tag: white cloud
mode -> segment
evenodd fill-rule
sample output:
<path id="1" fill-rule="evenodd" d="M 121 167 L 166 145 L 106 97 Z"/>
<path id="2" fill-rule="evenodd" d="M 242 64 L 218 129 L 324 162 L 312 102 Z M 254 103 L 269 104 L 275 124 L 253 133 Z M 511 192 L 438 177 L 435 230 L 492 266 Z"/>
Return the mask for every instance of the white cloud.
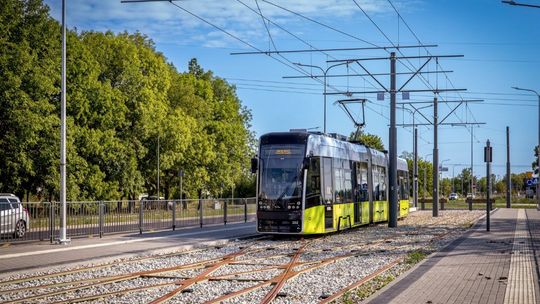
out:
<path id="1" fill-rule="evenodd" d="M 200 42 L 202 46 L 213 47 L 246 47 L 246 46 L 167 2 L 137 3 L 122 4 L 119 0 L 76 0 L 68 2 L 68 25 L 83 30 L 111 30 L 116 32 L 129 31 L 139 31 L 148 35 L 157 42 L 179 43 L 189 43 Z M 242 3 L 234 0 L 206 1 L 185 0 L 174 3 L 248 42 L 261 40 L 268 44 L 267 33 L 260 16 L 247 8 Z M 338 22 L 340 18 L 350 18 L 363 15 L 352 0 L 297 0 L 293 1 L 277 0 L 268 0 L 278 5 L 320 21 L 329 23 Z M 260 8 L 266 17 L 294 32 L 302 32 L 301 28 L 294 27 L 306 24 L 305 20 L 262 0 L 258 0 Z M 387 1 L 381 0 L 357 0 L 363 9 L 372 14 L 389 12 L 390 8 Z M 52 0 L 44 0 L 51 7 L 53 16 L 58 18 L 60 14 L 60 1 Z M 270 25 L 272 35 L 277 37 L 287 35 L 274 25 Z M 257 11 L 255 0 L 239 0 L 253 9 Z"/>

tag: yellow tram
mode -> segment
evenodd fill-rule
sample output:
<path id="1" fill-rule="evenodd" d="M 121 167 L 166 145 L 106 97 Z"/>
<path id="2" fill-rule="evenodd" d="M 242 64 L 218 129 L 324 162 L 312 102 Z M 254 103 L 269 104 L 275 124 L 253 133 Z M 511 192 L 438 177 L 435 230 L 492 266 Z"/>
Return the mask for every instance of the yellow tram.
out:
<path id="1" fill-rule="evenodd" d="M 322 234 L 373 223 L 387 221 L 389 212 L 388 193 L 388 155 L 384 152 L 369 148 L 361 144 L 347 141 L 345 137 L 335 134 L 325 134 L 314 132 L 296 131 L 264 134 L 260 139 L 259 156 L 252 160 L 252 170 L 257 173 L 257 232 L 267 234 Z M 407 217 L 409 210 L 409 179 L 407 163 L 404 159 L 398 159 L 399 217 Z"/>

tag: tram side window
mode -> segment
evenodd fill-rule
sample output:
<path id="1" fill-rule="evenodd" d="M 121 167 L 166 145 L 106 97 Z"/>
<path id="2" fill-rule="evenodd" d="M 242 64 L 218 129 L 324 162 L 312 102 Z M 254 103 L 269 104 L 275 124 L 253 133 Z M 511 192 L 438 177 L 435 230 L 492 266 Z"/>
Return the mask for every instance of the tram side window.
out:
<path id="1" fill-rule="evenodd" d="M 399 194 L 399 199 L 402 200 L 407 200 L 409 197 L 408 176 L 406 171 L 398 171 L 398 175 L 399 179 L 398 178 Z"/>
<path id="2" fill-rule="evenodd" d="M 332 163 L 332 159 L 330 158 L 323 158 L 323 196 L 324 201 L 328 203 L 332 203 L 333 199 L 333 188 L 332 184 L 333 180 Z"/>
<path id="3" fill-rule="evenodd" d="M 357 187 L 358 187 L 356 195 L 356 201 L 362 202 L 363 201 L 367 201 L 369 200 L 368 189 L 368 177 L 367 179 L 368 173 L 368 168 L 367 163 L 356 163 L 357 181 Z"/>
<path id="4" fill-rule="evenodd" d="M 383 201 L 388 199 L 387 198 L 386 189 L 387 189 L 386 180 L 386 168 L 384 167 L 378 167 L 379 174 L 380 194 L 379 200 Z"/>
<path id="5" fill-rule="evenodd" d="M 372 190 L 373 188 L 373 200 L 375 201 L 379 201 L 380 199 L 380 190 L 379 175 L 379 171 L 376 166 L 373 166 L 372 173 L 373 185 Z"/>
<path id="6" fill-rule="evenodd" d="M 405 185 L 403 177 L 401 173 L 402 172 L 398 172 L 398 178 L 399 196 L 399 200 L 403 200 L 404 198 L 405 189 Z"/>
<path id="7" fill-rule="evenodd" d="M 344 176 L 344 170 L 343 166 L 342 161 L 338 159 L 334 159 L 333 166 L 334 164 L 334 185 L 335 199 L 335 203 L 339 204 L 340 203 L 344 203 L 345 201 L 344 181 L 345 177 Z"/>
<path id="8" fill-rule="evenodd" d="M 314 158 L 310 158 L 308 171 L 307 172 L 306 198 L 306 207 L 310 207 L 320 205 L 321 190 L 320 192 L 321 183 L 320 174 L 321 174 L 320 165 L 320 158 L 316 157 L 312 157 Z"/>
<path id="9" fill-rule="evenodd" d="M 343 202 L 346 203 L 351 203 L 353 198 L 352 197 L 352 189 L 353 181 L 352 172 L 350 164 L 350 161 L 345 161 L 344 159 L 343 163 L 344 171 L 343 169 L 344 175 L 344 182 L 343 186 L 344 194 L 344 198 Z"/>
<path id="10" fill-rule="evenodd" d="M 405 179 L 404 177 L 405 185 L 405 194 L 404 199 L 409 199 L 410 195 L 410 191 L 411 191 L 410 187 L 410 183 L 409 176 L 408 172 L 405 172 Z"/>

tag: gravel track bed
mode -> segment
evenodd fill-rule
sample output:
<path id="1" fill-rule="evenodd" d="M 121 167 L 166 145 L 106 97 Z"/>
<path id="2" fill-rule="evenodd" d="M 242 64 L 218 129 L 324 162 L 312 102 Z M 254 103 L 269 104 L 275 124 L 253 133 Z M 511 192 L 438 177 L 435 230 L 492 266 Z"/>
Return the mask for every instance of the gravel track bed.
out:
<path id="1" fill-rule="evenodd" d="M 282 238 L 236 241 L 223 246 L 205 248 L 200 251 L 178 253 L 174 255 L 157 255 L 149 259 L 138 261 L 123 259 L 103 268 L 10 284 L 0 285 L 0 302 L 8 301 L 69 288 L 76 285 L 58 286 L 25 290 L 31 287 L 126 274 L 179 266 L 207 260 L 221 258 L 244 250 L 231 264 L 224 264 L 209 276 L 213 277 L 242 272 L 249 272 L 230 277 L 238 280 L 204 280 L 189 287 L 188 292 L 178 294 L 169 302 L 174 303 L 201 303 L 235 291 L 241 290 L 261 283 L 263 281 L 241 281 L 244 279 L 269 280 L 283 274 L 284 268 L 303 245 L 305 245 L 296 262 L 305 264 L 294 264 L 292 271 L 299 271 L 315 267 L 289 280 L 273 303 L 318 303 L 324 295 L 328 296 L 368 275 L 394 260 L 405 257 L 408 253 L 417 250 L 428 252 L 439 249 L 461 235 L 484 212 L 480 211 L 441 211 L 439 217 L 433 218 L 430 211 L 419 211 L 398 222 L 398 228 L 388 228 L 386 223 L 318 237 L 292 238 Z M 59 302 L 77 298 L 168 282 L 173 282 L 179 279 L 153 278 L 137 278 L 119 282 L 93 286 L 43 299 L 39 299 L 39 303 Z M 113 296 L 90 302 L 95 303 L 145 303 L 155 299 L 180 286 L 172 285 L 158 288 L 149 288 L 119 296 Z M 272 289 L 268 286 L 223 302 L 225 303 L 257 303 Z M 193 269 L 184 269 L 157 273 L 154 275 L 173 276 L 181 278 L 196 277 L 207 268 L 201 267 Z M 26 274 L 9 277 L 3 280 L 11 280 L 30 276 Z M 325 259 L 337 259 L 321 267 L 320 262 Z M 280 265 L 281 269 L 261 270 L 272 265 Z M 1 293 L 7 289 L 22 288 L 14 292 Z M 49 273 L 66 270 L 61 268 L 54 268 Z"/>
<path id="2" fill-rule="evenodd" d="M 192 292 L 181 293 L 172 298 L 170 302 L 173 303 L 203 303 L 210 300 L 218 297 L 224 294 L 229 293 L 250 287 L 259 284 L 259 282 L 252 282 L 230 281 L 208 281 L 196 285 L 191 288 Z"/>
<path id="3" fill-rule="evenodd" d="M 105 268 L 91 269 L 88 271 L 70 274 L 67 274 L 49 278 L 44 278 L 19 283 L 0 285 L 0 291 L 10 290 L 17 288 L 24 288 L 40 286 L 48 284 L 68 283 L 77 281 L 93 279 L 117 275 L 123 275 L 138 272 L 143 272 L 163 268 L 167 268 L 217 258 L 229 253 L 236 252 L 234 248 L 225 248 L 215 249 L 211 251 L 203 251 L 191 253 L 186 253 L 185 255 L 169 256 L 149 260 L 145 260 L 133 262 L 125 261 L 119 261 Z M 11 279 L 18 279 L 18 277 L 8 278 Z"/>

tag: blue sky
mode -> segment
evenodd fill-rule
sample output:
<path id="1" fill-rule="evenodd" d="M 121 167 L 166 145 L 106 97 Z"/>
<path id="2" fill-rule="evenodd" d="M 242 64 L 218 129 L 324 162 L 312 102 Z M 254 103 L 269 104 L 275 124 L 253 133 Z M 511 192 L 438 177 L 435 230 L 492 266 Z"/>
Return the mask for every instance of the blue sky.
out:
<path id="1" fill-rule="evenodd" d="M 440 93 L 445 100 L 484 99 L 484 103 L 459 107 L 446 122 L 483 122 L 487 124 L 474 129 L 474 159 L 476 175 L 486 175 L 482 153 L 486 140 L 490 139 L 494 148 L 493 173 L 503 176 L 506 161 L 505 128 L 510 125 L 512 172 L 528 171 L 533 158 L 533 148 L 538 139 L 538 99 L 534 96 L 509 88 L 515 86 L 540 90 L 539 76 L 540 62 L 536 55 L 540 53 L 540 9 L 509 6 L 495 0 L 426 0 L 392 1 L 403 18 L 399 19 L 388 0 L 307 0 L 289 1 L 279 0 L 203 1 L 185 0 L 174 3 L 261 50 L 281 50 L 366 47 L 372 44 L 380 46 L 419 44 L 407 24 L 422 43 L 439 45 L 429 49 L 429 53 L 441 55 L 462 54 L 464 58 L 440 59 L 440 68 L 454 72 L 444 75 L 426 74 L 407 84 L 407 89 L 424 89 L 428 86 L 443 88 L 467 88 L 463 93 Z M 231 56 L 231 52 L 253 51 L 254 49 L 169 3 L 121 4 L 119 0 L 68 0 L 68 26 L 80 30 L 142 32 L 154 40 L 157 48 L 182 72 L 190 59 L 196 57 L 201 65 L 236 85 L 238 96 L 253 113 L 253 130 L 257 135 L 294 128 L 323 128 L 323 85 L 312 79 L 284 79 L 283 76 L 301 76 L 299 72 L 289 66 L 296 62 L 327 67 L 327 60 L 369 57 L 385 57 L 389 54 L 382 50 L 291 54 L 273 58 L 263 55 Z M 470 161 L 470 132 L 463 127 L 440 126 L 440 159 L 454 165 L 456 174 Z M 373 93 L 354 96 L 367 99 L 365 131 L 381 136 L 388 148 L 389 96 L 379 102 Z M 332 103 L 345 96 L 327 96 L 328 116 L 327 131 L 348 135 L 354 128 L 344 111 Z M 369 91 L 378 86 L 372 79 L 359 77 L 330 78 L 328 91 Z M 433 132 L 431 127 L 420 127 L 419 155 L 424 156 L 432 152 Z M 412 150 L 412 129 L 399 128 L 398 133 L 398 153 Z M 371 73 L 389 73 L 389 61 L 370 61 L 364 65 Z M 397 64 L 397 72 L 408 72 L 421 64 L 419 59 Z M 335 68 L 329 73 L 344 74 L 363 73 L 358 64 L 345 68 Z M 60 17 L 61 1 L 45 0 L 55 18 Z M 433 98 L 432 93 L 411 93 L 411 101 L 427 101 Z M 278 5 L 341 31 L 331 30 L 282 9 Z M 398 123 L 411 123 L 412 119 L 407 111 L 398 110 Z M 427 54 L 425 49 L 402 49 L 403 55 L 414 56 Z M 445 117 L 456 104 L 440 104 L 440 117 Z M 387 87 L 390 79 L 381 75 L 378 80 Z M 424 71 L 436 71 L 436 64 L 429 63 Z M 433 114 L 430 107 L 421 112 L 430 119 Z M 398 77 L 398 87 L 408 79 L 407 75 Z M 266 18 L 267 28 L 257 13 L 259 9 Z M 306 68 L 304 72 L 319 75 L 319 71 Z M 417 113 L 416 122 L 426 122 Z M 365 15 L 360 8 L 364 10 L 381 31 Z M 539 0 L 526 0 L 533 4 L 540 4 Z"/>

